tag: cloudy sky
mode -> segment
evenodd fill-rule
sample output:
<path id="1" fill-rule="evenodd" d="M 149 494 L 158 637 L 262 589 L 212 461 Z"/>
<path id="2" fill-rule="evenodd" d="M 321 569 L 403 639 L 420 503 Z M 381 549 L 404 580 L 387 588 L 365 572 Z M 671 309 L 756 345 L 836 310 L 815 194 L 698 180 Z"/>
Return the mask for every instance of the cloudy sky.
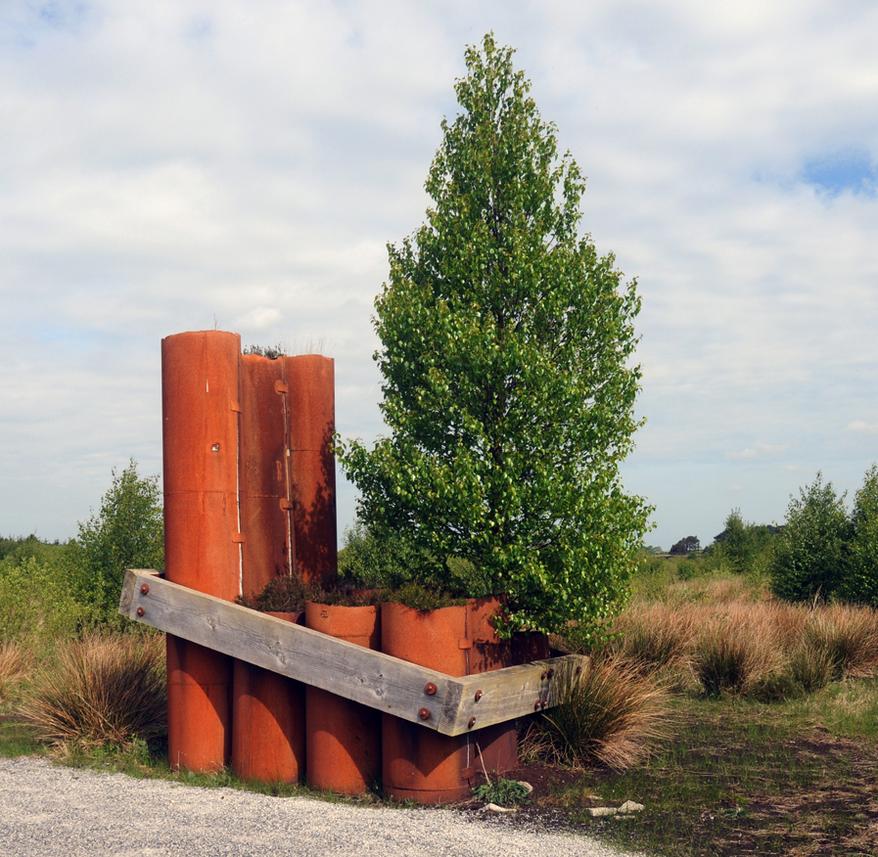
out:
<path id="1" fill-rule="evenodd" d="M 133 456 L 146 474 L 160 471 L 159 339 L 172 332 L 216 327 L 240 331 L 245 343 L 283 344 L 292 352 L 319 350 L 336 358 L 338 427 L 344 434 L 372 438 L 381 431 L 370 306 L 387 270 L 384 245 L 411 232 L 423 219 L 425 174 L 440 139 L 439 119 L 455 114 L 452 81 L 463 72 L 463 48 L 493 28 L 499 41 L 514 45 L 544 117 L 551 120 L 589 178 L 583 225 L 640 285 L 643 389 L 638 408 L 648 421 L 624 470 L 627 487 L 656 505 L 650 542 L 666 546 L 690 533 L 709 543 L 733 506 L 753 521 L 782 520 L 789 495 L 821 469 L 840 489 L 854 490 L 878 452 L 878 8 L 874 2 L 343 2 L 185 2 L 27 2 L 0 0 L 0 533 L 67 538 L 98 502 L 113 469 Z M 354 517 L 354 490 L 342 484 L 338 506 L 342 527 Z"/>

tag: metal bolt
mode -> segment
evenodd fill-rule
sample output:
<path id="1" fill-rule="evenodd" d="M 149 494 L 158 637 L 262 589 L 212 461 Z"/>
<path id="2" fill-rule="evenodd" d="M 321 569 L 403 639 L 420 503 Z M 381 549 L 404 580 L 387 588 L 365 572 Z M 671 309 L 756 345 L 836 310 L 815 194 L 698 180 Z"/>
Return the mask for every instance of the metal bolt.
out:
<path id="1" fill-rule="evenodd" d="M 474 699 L 475 702 L 479 702 L 483 695 L 483 690 L 479 689 L 475 692 Z"/>
<path id="2" fill-rule="evenodd" d="M 136 616 L 140 617 L 144 616 L 145 612 L 144 608 L 142 607 L 138 607 L 136 611 Z"/>
<path id="3" fill-rule="evenodd" d="M 144 595 L 148 594 L 149 590 L 149 584 L 147 583 L 143 583 L 140 588 L 140 592 Z"/>
<path id="4" fill-rule="evenodd" d="M 220 451 L 221 447 L 220 443 L 216 442 L 211 445 L 211 451 L 215 453 L 221 452 Z"/>
<path id="5" fill-rule="evenodd" d="M 437 688 L 436 684 L 432 682 L 427 682 L 424 687 L 424 693 L 429 696 L 434 696 L 437 692 Z"/>
<path id="6" fill-rule="evenodd" d="M 474 726 L 476 722 L 476 717 L 472 716 L 468 722 L 468 728 L 472 729 Z"/>
<path id="7" fill-rule="evenodd" d="M 428 708 L 421 707 L 418 712 L 419 719 L 426 721 L 431 718 L 431 713 Z"/>

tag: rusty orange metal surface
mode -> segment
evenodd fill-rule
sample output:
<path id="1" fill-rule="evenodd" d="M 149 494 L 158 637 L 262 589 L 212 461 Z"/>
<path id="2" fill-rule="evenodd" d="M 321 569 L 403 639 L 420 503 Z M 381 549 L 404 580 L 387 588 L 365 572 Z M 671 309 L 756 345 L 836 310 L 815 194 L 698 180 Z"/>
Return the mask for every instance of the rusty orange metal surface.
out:
<path id="1" fill-rule="evenodd" d="M 267 783 L 294 783 L 300 780 L 304 767 L 305 754 L 304 743 L 305 727 L 304 686 L 283 676 L 240 661 L 234 661 L 234 690 L 232 742 L 232 769 L 242 779 Z M 271 612 L 270 615 L 296 623 L 301 621 L 302 613 Z"/>
<path id="2" fill-rule="evenodd" d="M 239 540 L 237 493 L 240 338 L 235 334 L 219 331 L 180 333 L 162 340 L 163 474 L 165 529 L 165 575 L 170 581 L 231 601 L 240 593 L 241 556 Z M 198 771 L 214 771 L 227 764 L 230 741 L 230 660 L 223 655 L 168 637 L 168 690 L 169 758 L 172 766 Z"/>
<path id="3" fill-rule="evenodd" d="M 337 573 L 335 462 L 331 449 L 335 428 L 334 405 L 334 360 L 319 355 L 302 355 L 284 358 L 290 411 L 290 470 L 292 479 L 294 571 L 306 582 L 330 582 Z"/>
<path id="4" fill-rule="evenodd" d="M 307 782 L 313 788 L 354 795 L 363 793 L 378 782 L 381 766 L 381 716 L 377 711 L 309 686 L 306 690 L 306 732 Z M 378 649 L 380 640 L 378 608 L 374 606 L 344 606 L 306 602 L 306 625 L 310 628 L 364 647 Z"/>
<path id="5" fill-rule="evenodd" d="M 230 719 L 231 659 L 214 651 L 167 634 L 168 747 L 169 764 L 173 768 L 201 772 L 215 772 L 222 769 L 229 755 L 231 732 L 229 728 Z"/>
<path id="6" fill-rule="evenodd" d="M 292 573 L 291 536 L 291 519 L 288 504 L 291 486 L 287 450 L 289 419 L 284 362 L 281 358 L 274 360 L 258 355 L 243 355 L 241 359 L 240 508 L 243 543 L 242 591 L 245 596 L 254 596 L 260 593 L 274 577 Z"/>
<path id="7" fill-rule="evenodd" d="M 462 736 L 445 736 L 388 715 L 382 715 L 382 774 L 384 789 L 390 798 L 428 804 L 453 802 L 469 796 L 473 785 L 480 781 L 483 763 L 490 774 L 501 774 L 517 767 L 517 738 L 514 724 L 500 724 Z M 381 628 L 382 652 L 452 675 L 460 676 L 508 666 L 512 663 L 511 648 L 496 637 L 489 618 L 502 607 L 497 599 L 484 599 L 464 605 L 422 612 L 398 604 L 386 603 L 381 606 Z M 425 693 L 425 709 L 429 710 L 429 696 Z"/>

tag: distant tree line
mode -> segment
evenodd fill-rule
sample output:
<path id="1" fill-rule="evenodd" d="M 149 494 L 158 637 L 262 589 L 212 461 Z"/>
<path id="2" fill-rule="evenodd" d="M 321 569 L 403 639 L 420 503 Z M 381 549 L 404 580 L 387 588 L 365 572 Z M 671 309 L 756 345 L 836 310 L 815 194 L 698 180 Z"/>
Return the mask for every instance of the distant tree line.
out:
<path id="1" fill-rule="evenodd" d="M 804 602 L 835 600 L 878 606 L 878 466 L 872 466 L 866 473 L 861 487 L 855 494 L 851 510 L 847 511 L 844 493 L 838 494 L 819 472 L 812 483 L 801 488 L 798 495 L 791 498 L 783 525 L 745 522 L 739 509 L 732 509 L 722 530 L 702 553 L 705 569 L 722 566 L 739 573 L 757 574 L 768 577 L 773 594 L 785 600 Z M 671 555 L 690 556 L 699 552 L 700 542 L 696 536 L 686 536 L 670 548 Z"/>

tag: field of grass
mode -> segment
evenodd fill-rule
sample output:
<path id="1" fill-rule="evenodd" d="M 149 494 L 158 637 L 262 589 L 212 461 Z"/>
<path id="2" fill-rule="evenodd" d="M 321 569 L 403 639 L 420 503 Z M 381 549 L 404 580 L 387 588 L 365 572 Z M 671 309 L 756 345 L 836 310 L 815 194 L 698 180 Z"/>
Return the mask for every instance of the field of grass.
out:
<path id="1" fill-rule="evenodd" d="M 878 614 L 855 609 L 819 608 L 815 611 L 772 604 L 762 581 L 717 571 L 681 581 L 674 562 L 665 560 L 635 582 L 633 601 L 618 624 L 626 633 L 611 645 L 622 652 L 652 660 L 643 667 L 654 679 L 672 687 L 668 726 L 671 737 L 645 760 L 620 773 L 596 765 L 562 777 L 546 771 L 527 815 L 543 816 L 630 847 L 665 855 L 863 855 L 878 855 L 878 678 L 873 677 L 877 666 Z M 730 634 L 758 673 L 753 682 L 707 695 L 699 677 L 700 637 L 710 633 L 712 649 L 728 615 L 743 623 Z M 783 674 L 804 644 L 836 651 L 838 624 L 861 649 L 845 670 L 835 665 L 821 688 L 809 692 L 789 681 L 768 680 Z M 645 805 L 642 813 L 612 818 L 591 818 L 589 807 L 618 805 L 628 799 Z M 834 633 L 826 632 L 831 619 Z"/>
<path id="2" fill-rule="evenodd" d="M 560 725 L 578 734 L 583 752 L 571 754 L 547 732 L 537 737 L 521 776 L 535 783 L 535 793 L 515 817 L 524 823 L 534 819 L 568 827 L 658 855 L 878 855 L 878 613 L 862 608 L 822 607 L 815 609 L 773 603 L 763 580 L 687 561 L 660 560 L 648 562 L 634 581 L 632 600 L 596 659 L 576 712 Z M 85 638 L 38 659 L 8 644 L 0 654 L 0 756 L 42 753 L 68 764 L 169 779 L 203 787 L 226 786 L 282 795 L 310 793 L 302 787 L 245 784 L 227 772 L 207 776 L 171 771 L 166 763 L 159 715 L 150 715 L 148 724 L 126 719 L 128 693 L 140 694 L 137 711 L 160 704 L 164 684 L 154 678 L 162 666 L 161 646 L 148 638 L 127 637 L 117 646 L 111 640 Z M 58 665 L 85 690 L 125 687 L 112 723 L 120 740 L 103 741 L 87 696 L 80 710 L 67 704 Z M 588 808 L 620 804 L 628 799 L 645 805 L 643 812 L 615 818 L 592 818 Z M 562 764 L 548 767 L 539 760 L 540 753 Z"/>

